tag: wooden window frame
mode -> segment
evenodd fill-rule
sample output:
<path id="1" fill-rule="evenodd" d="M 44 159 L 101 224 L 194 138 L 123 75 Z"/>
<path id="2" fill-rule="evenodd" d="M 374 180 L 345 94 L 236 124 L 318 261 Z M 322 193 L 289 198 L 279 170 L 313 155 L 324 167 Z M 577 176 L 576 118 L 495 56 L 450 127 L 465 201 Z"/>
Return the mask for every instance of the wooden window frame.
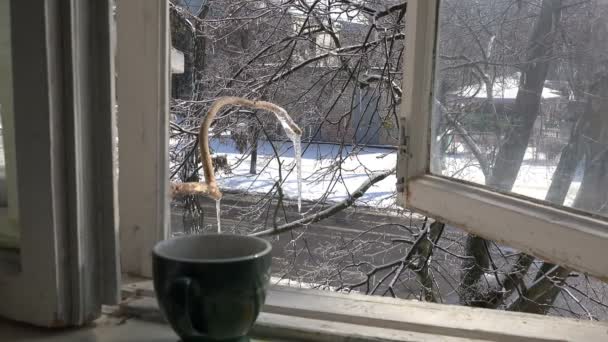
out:
<path id="1" fill-rule="evenodd" d="M 12 60 L 10 6 L 9 1 L 4 1 L 0 6 L 0 10 L 2 14 L 3 25 L 7 25 L 10 30 L 0 32 L 0 71 L 2 78 L 0 81 L 0 109 L 2 125 L 2 134 L 5 164 L 5 184 L 3 189 L 6 193 L 2 194 L 3 200 L 3 204 L 0 208 L 0 227 L 2 227 L 0 234 L 0 248 L 17 248 L 17 242 L 19 239 L 19 230 L 17 226 L 18 216 L 18 207 L 15 150 L 14 123 L 14 117 L 12 89 L 13 82 L 12 71 Z"/>
<path id="2" fill-rule="evenodd" d="M 155 243 L 168 237 L 168 172 L 167 168 L 169 108 L 169 41 L 168 12 L 163 7 L 167 0 L 118 0 L 118 77 L 117 81 L 118 105 L 120 172 L 120 191 L 122 271 L 137 276 L 151 278 L 150 253 Z M 482 338 L 518 341 L 528 338 L 544 341 L 555 341 L 570 337 L 575 339 L 587 336 L 590 340 L 603 338 L 608 334 L 604 325 L 567 319 L 404 300 L 397 299 L 272 286 L 254 332 L 267 337 L 317 341 L 345 341 L 354 339 L 387 341 L 406 340 L 435 341 L 440 337 L 447 341 L 463 341 L 473 338 Z M 146 319 L 164 320 L 154 297 L 153 283 L 148 280 L 138 283 L 123 284 L 123 302 L 115 312 Z M 409 0 L 408 5 L 408 22 L 424 28 L 435 14 L 424 1 Z M 426 93 L 408 85 L 408 98 L 425 93 L 430 94 L 432 59 L 428 59 L 421 69 L 405 68 L 415 77 L 426 77 Z M 414 37 L 416 50 L 432 49 L 434 36 L 429 44 L 425 37 L 420 30 Z M 401 152 L 399 162 L 400 174 L 405 176 L 406 167 L 415 167 Z M 135 40 L 149 47 L 144 56 Z M 430 177 L 441 183 L 448 180 L 426 175 L 421 181 Z M 418 193 L 419 182 L 409 184 Z M 141 137 L 147 135 L 147 144 L 142 144 Z M 452 186 L 461 183 L 451 182 L 449 189 L 455 190 Z M 416 203 L 423 203 L 421 197 L 416 197 Z M 420 101 L 412 105 L 420 106 L 426 101 Z M 413 47 L 406 52 L 414 54 Z M 142 115 L 132 115 L 135 110 Z M 484 191 L 476 187 L 471 187 L 477 191 Z M 425 59 L 417 59 L 419 64 Z"/>
<path id="3" fill-rule="evenodd" d="M 406 20 L 407 30 L 407 45 L 405 57 L 404 96 L 401 114 L 402 128 L 402 139 L 399 151 L 397 176 L 400 203 L 411 209 L 455 225 L 469 232 L 510 246 L 535 256 L 597 277 L 608 281 L 608 265 L 605 261 L 608 257 L 608 222 L 589 214 L 516 195 L 497 192 L 478 185 L 430 174 L 430 158 L 433 84 L 439 0 L 409 0 Z"/>
<path id="4" fill-rule="evenodd" d="M 348 294 L 310 289 L 302 289 L 274 285 L 269 288 L 265 304 L 252 329 L 252 336 L 268 340 L 325 341 L 448 341 L 452 342 L 481 341 L 535 341 L 539 342 L 576 341 L 602 341 L 608 339 L 608 331 L 602 322 L 584 321 L 558 317 L 424 302 L 358 294 L 354 293 Z M 147 320 L 166 323 L 154 295 L 153 285 L 151 281 L 128 284 L 122 289 L 126 300 L 112 313 Z"/>
<path id="5" fill-rule="evenodd" d="M 168 167 L 170 72 L 170 34 L 168 0 L 117 0 L 116 22 L 117 26 L 117 92 L 118 114 L 119 156 L 119 188 L 121 269 L 123 273 L 146 278 L 152 278 L 151 250 L 156 243 L 169 237 L 169 184 Z"/>
<path id="6" fill-rule="evenodd" d="M 404 73 L 404 99 L 401 113 L 402 141 L 398 161 L 398 189 L 401 194 L 398 199 L 406 207 L 455 225 L 477 235 L 500 242 L 536 256 L 604 279 L 608 279 L 608 264 L 603 261 L 608 252 L 608 222 L 581 212 L 562 208 L 516 195 L 502 193 L 471 184 L 430 174 L 429 167 L 431 108 L 438 0 L 413 0 L 408 3 L 407 24 L 407 43 Z M 155 243 L 169 236 L 169 217 L 167 164 L 169 111 L 168 106 L 169 82 L 169 36 L 168 15 L 165 11 L 166 0 L 118 0 L 117 26 L 121 33 L 118 37 L 117 86 L 119 108 L 120 172 L 120 187 L 122 271 L 139 276 L 151 277 L 150 251 Z M 132 41 L 145 41 L 149 49 L 146 61 L 129 57 L 141 55 L 140 46 Z M 129 112 L 140 105 L 146 108 L 146 120 Z M 149 202 L 150 196 L 155 196 L 159 201 Z M 129 4 L 127 12 L 121 7 Z M 146 141 L 137 138 L 146 137 Z"/>
<path id="7" fill-rule="evenodd" d="M 16 183 L 15 187 L 18 212 L 15 219 L 19 232 L 18 248 L 0 250 L 0 316 L 44 327 L 63 327 L 85 324 L 101 314 L 101 304 L 115 304 L 119 301 L 118 232 L 115 116 L 113 48 L 112 0 L 45 0 L 34 3 L 12 0 L 10 4 L 11 28 L 13 112 Z"/>

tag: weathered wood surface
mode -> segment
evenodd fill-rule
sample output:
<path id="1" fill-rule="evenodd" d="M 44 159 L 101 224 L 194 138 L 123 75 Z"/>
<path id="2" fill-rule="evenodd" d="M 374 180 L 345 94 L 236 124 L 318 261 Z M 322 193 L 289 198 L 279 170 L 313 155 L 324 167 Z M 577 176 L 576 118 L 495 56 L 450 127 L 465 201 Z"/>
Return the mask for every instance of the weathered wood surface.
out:
<path id="1" fill-rule="evenodd" d="M 608 341 L 608 324 L 601 322 L 582 321 L 546 316 L 420 302 L 354 294 L 347 295 L 328 291 L 305 290 L 274 286 L 269 291 L 265 305 L 253 331 L 256 336 L 303 341 L 522 341 L 548 342 L 553 341 Z M 121 305 L 124 314 L 141 318 L 163 321 L 155 299 L 151 297 L 132 297 Z M 134 290 L 144 291 L 148 294 L 153 294 L 151 282 L 135 283 L 125 292 L 135 294 Z"/>

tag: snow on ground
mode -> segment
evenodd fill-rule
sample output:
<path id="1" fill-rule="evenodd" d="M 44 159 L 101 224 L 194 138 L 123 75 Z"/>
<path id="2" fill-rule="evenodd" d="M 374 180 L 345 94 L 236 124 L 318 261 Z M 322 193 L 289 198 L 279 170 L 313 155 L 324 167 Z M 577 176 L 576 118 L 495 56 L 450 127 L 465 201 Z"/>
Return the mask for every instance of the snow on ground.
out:
<path id="1" fill-rule="evenodd" d="M 524 157 L 524 160 L 513 188 L 512 192 L 537 199 L 544 200 L 551 183 L 553 174 L 556 168 L 557 161 L 554 162 L 543 160 L 544 155 L 539 156 L 538 160 L 534 161 L 534 152 L 533 148 L 528 148 Z M 445 161 L 446 168 L 443 173 L 443 175 L 452 177 L 480 184 L 485 184 L 485 178 L 475 159 L 468 154 L 464 153 L 459 154 L 447 157 Z M 564 205 L 571 206 L 580 186 L 580 177 L 575 177 L 567 194 Z"/>
<path id="2" fill-rule="evenodd" d="M 507 99 L 514 99 L 516 98 L 520 88 L 520 73 L 515 73 L 514 76 L 506 77 L 497 79 L 493 84 L 492 94 L 494 98 Z M 452 94 L 463 97 L 488 98 L 485 84 L 481 83 L 475 85 L 467 86 L 452 93 Z M 562 96 L 559 91 L 546 87 L 544 87 L 541 95 L 543 99 L 557 98 Z"/>
<path id="3" fill-rule="evenodd" d="M 393 150 L 377 148 L 362 148 L 353 155 L 351 147 L 344 147 L 341 152 L 339 145 L 327 144 L 311 144 L 303 143 L 301 148 L 305 151 L 302 158 L 302 200 L 318 200 L 327 193 L 327 201 L 339 201 L 344 199 L 370 178 L 379 173 L 389 170 L 396 165 L 396 155 Z M 264 193 L 270 190 L 279 178 L 279 167 L 271 146 L 269 142 L 260 142 L 258 153 L 257 175 L 249 175 L 250 158 L 243 159 L 229 139 L 213 139 L 210 145 L 215 154 L 226 154 L 232 169 L 232 175 L 221 174 L 217 176 L 220 188 L 227 189 Z M 297 180 L 294 155 L 291 142 L 274 142 L 279 153 L 282 165 L 281 172 L 284 179 L 283 190 L 286 197 L 297 199 Z M 394 205 L 394 197 L 396 177 L 392 175 L 378 183 L 367 191 L 360 201 L 370 206 L 389 207 Z M 335 172 L 335 163 L 341 156 L 344 160 L 341 173 Z"/>
<path id="4" fill-rule="evenodd" d="M 330 286 L 322 284 L 314 283 L 310 283 L 292 279 L 283 277 L 276 277 L 272 276 L 270 282 L 273 285 L 277 285 L 286 286 L 294 288 L 307 289 L 315 289 L 328 290 L 334 292 L 338 291 L 343 292 L 348 294 L 355 293 L 361 293 L 357 290 L 345 290 L 347 289 L 338 290 L 338 288 L 334 286 Z"/>
<path id="5" fill-rule="evenodd" d="M 302 196 L 304 200 L 320 200 L 330 188 L 326 201 L 339 201 L 344 199 L 371 177 L 394 167 L 396 162 L 396 151 L 389 149 L 365 147 L 352 154 L 352 146 L 344 147 L 340 152 L 340 146 L 331 144 L 311 144 L 303 143 L 304 154 L 302 160 L 303 186 Z M 249 175 L 250 157 L 243 159 L 230 139 L 212 139 L 211 146 L 215 154 L 225 154 L 232 168 L 232 175 L 220 173 L 217 177 L 220 188 L 261 193 L 268 192 L 279 178 L 279 167 L 269 142 L 260 142 L 258 153 L 258 175 Z M 529 149 L 512 192 L 539 199 L 544 199 L 555 168 L 555 162 L 533 161 L 532 150 Z M 446 168 L 443 174 L 480 184 L 484 184 L 484 176 L 472 157 L 464 152 L 445 157 Z M 284 179 L 283 190 L 286 198 L 297 199 L 297 183 L 293 150 L 291 142 L 274 142 L 281 158 L 282 167 L 281 171 Z M 396 177 L 392 175 L 370 188 L 360 200 L 360 204 L 385 208 L 395 206 L 395 189 Z M 567 195 L 566 204 L 570 206 L 580 186 L 580 179 L 575 179 Z M 344 158 L 341 173 L 332 172 L 339 157 Z"/>

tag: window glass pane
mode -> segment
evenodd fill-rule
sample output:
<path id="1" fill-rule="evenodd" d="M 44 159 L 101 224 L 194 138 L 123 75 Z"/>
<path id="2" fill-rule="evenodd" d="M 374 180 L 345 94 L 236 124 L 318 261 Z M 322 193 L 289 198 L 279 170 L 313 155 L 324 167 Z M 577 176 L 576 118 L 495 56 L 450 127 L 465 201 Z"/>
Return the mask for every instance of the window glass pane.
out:
<path id="1" fill-rule="evenodd" d="M 238 106 L 226 106 L 212 127 L 210 137 L 216 177 L 224 196 L 221 201 L 221 231 L 242 234 L 265 231 L 305 217 L 311 217 L 346 199 L 369 181 L 373 182 L 351 206 L 359 209 L 330 213 L 314 227 L 301 227 L 295 231 L 287 230 L 278 237 L 268 236 L 274 247 L 273 275 L 287 284 L 311 284 L 320 281 L 319 276 L 305 277 L 323 253 L 332 253 L 330 246 L 352 238 L 369 228 L 368 223 L 380 225 L 401 220 L 395 216 L 377 216 L 364 213 L 381 209 L 393 213 L 403 213 L 396 206 L 394 167 L 397 159 L 398 129 L 397 117 L 400 103 L 403 59 L 405 6 L 403 1 L 347 3 L 332 1 L 310 1 L 238 0 L 195 1 L 175 0 L 171 12 L 172 45 L 184 55 L 184 72 L 172 76 L 172 94 L 170 152 L 170 173 L 173 181 L 203 181 L 196 146 L 198 126 L 213 101 L 219 97 L 229 95 L 268 101 L 284 107 L 301 129 L 302 212 L 298 212 L 298 189 L 295 148 L 278 120 L 271 113 Z M 172 204 L 172 231 L 175 235 L 217 231 L 216 204 L 213 199 L 201 196 L 175 199 Z M 372 236 L 378 236 L 401 227 L 388 225 L 372 229 Z M 368 11 L 380 12 L 378 20 L 374 23 Z M 310 253 L 299 252 L 305 240 Z M 381 264 L 383 258 L 379 255 L 373 261 Z"/>
<path id="2" fill-rule="evenodd" d="M 273 243 L 273 282 L 285 285 L 402 298 L 584 318 L 607 319 L 606 283 L 565 270 L 491 241 L 481 242 L 458 228 L 433 223 L 433 219 L 395 207 L 395 177 L 391 170 L 395 165 L 398 125 L 397 118 L 401 96 L 406 0 L 314 1 L 239 0 L 175 0 L 171 9 L 172 45 L 184 55 L 184 72 L 172 75 L 170 174 L 174 182 L 202 180 L 196 146 L 198 127 L 211 103 L 219 96 L 232 95 L 271 101 L 285 107 L 302 129 L 303 211 L 298 213 L 294 148 L 273 115 L 232 106 L 221 112 L 211 131 L 211 145 L 218 183 L 225 196 L 221 199 L 221 225 L 224 232 L 242 234 L 271 230 L 320 213 L 323 219 L 274 235 L 264 236 Z M 454 0 L 442 3 L 442 28 L 454 18 L 448 13 L 452 7 L 469 18 L 472 31 L 498 26 L 502 35 L 494 40 L 505 52 L 496 47 L 490 57 L 501 61 L 520 56 L 520 37 L 529 34 L 542 1 L 482 1 Z M 171 230 L 174 235 L 217 232 L 216 201 L 204 196 L 186 196 L 173 200 Z M 464 23 L 453 22 L 453 36 L 442 40 L 442 49 L 452 48 L 456 56 L 474 51 Z M 455 67 L 442 59 L 439 78 L 462 83 L 455 90 L 474 84 L 475 77 Z M 439 103 L 457 114 L 470 111 L 450 98 Z M 487 68 L 504 77 L 496 77 L 498 85 L 511 69 L 496 62 Z M 438 116 L 437 135 L 455 135 L 454 131 Z M 360 191 L 361 196 L 351 204 L 344 201 L 369 180 L 375 184 Z M 466 131 L 483 132 L 483 124 L 470 119 Z M 448 151 L 433 156 L 447 165 Z M 497 25 L 484 11 L 489 11 L 503 22 Z M 489 137 L 481 145 L 488 150 L 492 141 Z M 464 171 L 474 174 L 474 165 Z M 446 86 L 445 94 L 455 92 Z M 526 293 L 543 295 L 524 297 Z"/>
<path id="3" fill-rule="evenodd" d="M 444 0 L 440 4 L 438 43 L 434 92 L 431 167 L 433 173 L 488 186 L 492 188 L 576 208 L 604 216 L 608 214 L 608 1 L 598 0 L 578 2 L 550 0 L 525 2 L 509 0 Z"/>
<path id="4" fill-rule="evenodd" d="M 15 248 L 18 244 L 18 231 L 16 225 L 16 192 L 14 179 L 15 171 L 13 163 L 10 162 L 14 160 L 13 127 L 13 112 L 12 75 L 10 1 L 1 1 L 0 4 L 0 248 L 5 247 Z"/>

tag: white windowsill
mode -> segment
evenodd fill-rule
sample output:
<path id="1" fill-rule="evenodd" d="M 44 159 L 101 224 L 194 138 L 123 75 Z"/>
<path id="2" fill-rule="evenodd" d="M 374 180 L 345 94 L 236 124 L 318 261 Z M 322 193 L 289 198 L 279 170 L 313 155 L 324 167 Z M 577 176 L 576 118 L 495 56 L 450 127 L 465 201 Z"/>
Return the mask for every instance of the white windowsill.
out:
<path id="1" fill-rule="evenodd" d="M 575 341 L 608 341 L 608 324 L 601 322 L 580 321 L 562 318 L 421 302 L 354 294 L 347 295 L 333 292 L 272 286 L 269 291 L 265 306 L 253 330 L 254 336 L 273 339 L 307 341 L 364 341 L 368 340 L 381 341 Z M 146 320 L 163 321 L 153 293 L 151 281 L 125 285 L 124 293 L 127 298 L 118 311 L 122 314 Z"/>

